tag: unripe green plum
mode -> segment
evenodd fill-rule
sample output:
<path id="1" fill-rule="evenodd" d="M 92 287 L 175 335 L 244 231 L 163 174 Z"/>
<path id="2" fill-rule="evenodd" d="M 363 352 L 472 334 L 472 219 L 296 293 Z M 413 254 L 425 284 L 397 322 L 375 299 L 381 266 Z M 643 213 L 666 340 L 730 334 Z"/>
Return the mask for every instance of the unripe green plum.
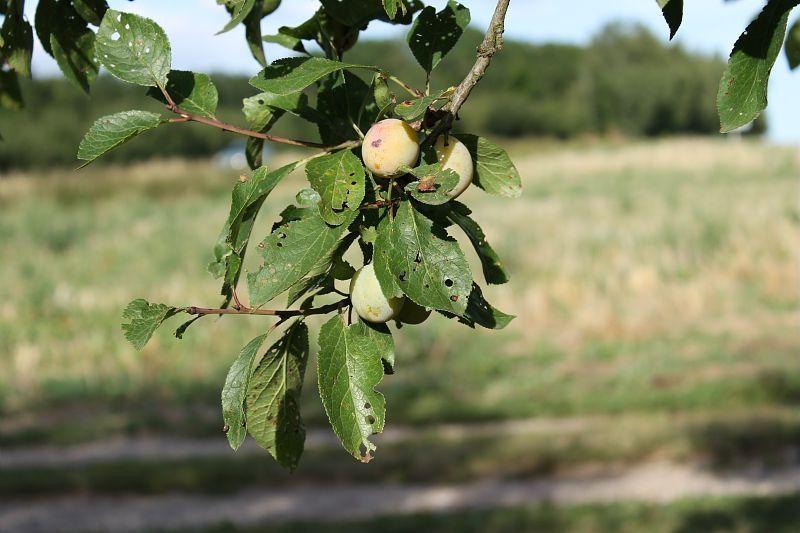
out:
<path id="1" fill-rule="evenodd" d="M 440 136 L 434 146 L 438 160 L 442 165 L 444 169 L 450 169 L 456 172 L 459 177 L 459 183 L 448 194 L 452 200 L 461 195 L 472 182 L 474 173 L 474 164 L 470 152 L 464 144 L 453 136 L 448 136 L 446 140 L 444 136 Z"/>
<path id="2" fill-rule="evenodd" d="M 405 298 L 387 298 L 383 293 L 375 273 L 373 264 L 367 264 L 356 272 L 350 282 L 350 297 L 353 308 L 362 319 L 375 323 L 384 323 L 396 317 L 403 307 L 405 302 Z"/>
<path id="3" fill-rule="evenodd" d="M 397 119 L 385 119 L 374 124 L 365 135 L 362 148 L 362 158 L 367 168 L 378 178 L 391 178 L 396 177 L 403 173 L 402 167 L 413 167 L 417 162 L 420 151 L 418 133 L 406 123 Z"/>
<path id="4" fill-rule="evenodd" d="M 431 314 L 431 310 L 417 304 L 406 297 L 406 300 L 401 311 L 397 317 L 398 321 L 404 324 L 415 325 L 423 323 Z"/>

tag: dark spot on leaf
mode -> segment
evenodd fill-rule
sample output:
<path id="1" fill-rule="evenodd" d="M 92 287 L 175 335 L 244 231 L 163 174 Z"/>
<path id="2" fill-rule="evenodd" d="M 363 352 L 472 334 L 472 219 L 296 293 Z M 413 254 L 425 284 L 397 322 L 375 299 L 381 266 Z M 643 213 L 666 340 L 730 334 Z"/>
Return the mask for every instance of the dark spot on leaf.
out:
<path id="1" fill-rule="evenodd" d="M 364 405 L 365 410 L 366 409 L 370 409 L 371 407 L 370 403 L 368 402 L 367 401 Z"/>
<path id="2" fill-rule="evenodd" d="M 405 271 L 401 273 L 400 273 L 398 277 L 398 279 L 402 282 L 403 282 L 407 279 L 406 278 L 407 273 Z"/>
<path id="3" fill-rule="evenodd" d="M 459 297 L 458 295 L 451 295 L 450 298 L 450 300 L 454 302 L 458 301 Z"/>

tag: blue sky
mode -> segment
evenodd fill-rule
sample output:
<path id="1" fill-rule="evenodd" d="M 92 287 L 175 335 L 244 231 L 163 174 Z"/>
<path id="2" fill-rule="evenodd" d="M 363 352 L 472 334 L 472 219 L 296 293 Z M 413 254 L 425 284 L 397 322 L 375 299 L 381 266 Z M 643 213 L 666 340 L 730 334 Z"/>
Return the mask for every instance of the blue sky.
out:
<path id="1" fill-rule="evenodd" d="M 237 29 L 221 36 L 214 36 L 228 16 L 214 0 L 108 0 L 112 7 L 149 16 L 164 27 L 172 42 L 175 68 L 212 72 L 253 73 L 257 66 L 244 45 L 243 30 Z M 512 0 L 506 27 L 507 35 L 513 38 L 537 43 L 546 42 L 584 43 L 608 22 L 618 20 L 642 23 L 667 40 L 668 32 L 654 0 Z M 692 0 L 687 2 L 684 23 L 675 40 L 692 50 L 726 56 L 737 37 L 763 5 L 763 0 L 742 0 L 726 3 L 722 0 Z M 777 142 L 800 144 L 800 71 L 792 74 L 782 55 L 777 62 L 770 86 L 770 105 L 769 109 L 770 137 Z M 316 10 L 317 0 L 284 0 L 280 9 L 264 21 L 264 33 L 272 33 L 280 25 L 293 25 L 302 21 Z M 494 7 L 494 0 L 460 0 L 472 10 L 473 26 L 484 29 Z M 373 22 L 365 36 L 378 38 L 402 35 L 406 29 Z M 58 70 L 53 61 L 38 48 L 34 58 L 34 68 L 37 73 L 47 75 Z M 270 58 L 285 56 L 285 51 L 277 47 L 268 47 L 267 52 Z M 443 6 L 447 0 L 428 0 L 428 5 Z"/>

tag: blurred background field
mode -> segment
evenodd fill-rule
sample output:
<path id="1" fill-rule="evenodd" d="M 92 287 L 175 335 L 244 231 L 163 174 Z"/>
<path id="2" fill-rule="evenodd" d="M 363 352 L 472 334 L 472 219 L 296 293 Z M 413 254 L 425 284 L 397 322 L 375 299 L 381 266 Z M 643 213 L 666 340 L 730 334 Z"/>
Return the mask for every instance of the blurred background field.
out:
<path id="1" fill-rule="evenodd" d="M 371 465 L 357 465 L 330 440 L 311 371 L 305 390 L 304 415 L 313 432 L 300 471 L 286 475 L 253 446 L 236 455 L 225 450 L 218 396 L 228 366 L 245 342 L 263 331 L 270 321 L 242 317 L 203 320 L 177 341 L 165 327 L 140 354 L 124 342 L 119 327 L 121 309 L 134 296 L 183 305 L 215 303 L 219 286 L 204 270 L 238 172 L 177 160 L 5 176 L 0 191 L 0 302 L 0 441 L 7 462 L 0 461 L 0 494 L 10 499 L 75 494 L 229 493 L 243 488 L 302 486 L 308 484 L 469 483 L 484 479 L 516 480 L 615 471 L 655 461 L 695 465 L 721 472 L 743 468 L 784 469 L 796 465 L 800 435 L 800 331 L 798 327 L 798 170 L 798 151 L 755 142 L 681 138 L 650 141 L 510 144 L 526 185 L 524 197 L 508 205 L 471 189 L 465 198 L 513 275 L 513 283 L 486 292 L 492 303 L 519 318 L 503 332 L 473 331 L 438 317 L 428 327 L 399 331 L 397 373 L 380 384 L 389 401 L 389 429 Z M 621 502 L 620 506 L 476 511 L 474 524 L 529 527 L 550 523 L 587 531 L 618 523 L 634 532 L 646 517 L 670 515 L 669 525 L 699 513 L 712 523 L 746 524 L 773 506 L 785 510 L 768 514 L 787 527 L 800 519 L 784 498 L 772 500 L 704 500 L 663 507 Z M 255 235 L 263 234 L 305 178 L 299 174 L 282 184 L 266 204 Z M 424 517 L 402 519 L 398 524 L 436 523 L 456 531 L 458 522 Z M 101 460 L 90 452 L 101 442 L 114 444 Z M 150 442 L 155 448 L 142 453 L 135 443 Z"/>
<path id="2" fill-rule="evenodd" d="M 458 126 L 489 136 L 508 148 L 524 179 L 523 198 L 500 202 L 474 188 L 463 196 L 512 274 L 511 284 L 485 290 L 492 304 L 518 317 L 505 331 L 473 331 L 436 316 L 423 327 L 397 331 L 397 372 L 379 385 L 388 402 L 387 432 L 377 437 L 378 455 L 368 466 L 355 463 L 332 437 L 317 395 L 312 360 L 301 407 L 310 432 L 300 470 L 288 475 L 251 442 L 234 455 L 223 437 L 219 395 L 228 367 L 242 346 L 272 323 L 257 317 L 204 318 L 179 340 L 172 336 L 177 320 L 162 328 L 141 353 L 126 344 L 120 331 L 121 310 L 135 296 L 182 306 L 217 304 L 219 285 L 204 269 L 229 207 L 231 186 L 243 171 L 229 166 L 233 137 L 184 124 L 134 140 L 101 163 L 75 173 L 75 146 L 96 116 L 126 108 L 157 109 L 138 92 L 101 77 L 88 101 L 60 80 L 35 80 L 26 87 L 29 110 L 0 114 L 0 245 L 0 529 L 56 531 L 65 523 L 90 525 L 96 529 L 176 529 L 311 531 L 798 531 L 800 523 L 800 151 L 770 144 L 759 137 L 769 125 L 760 119 L 747 135 L 720 137 L 713 101 L 723 62 L 656 39 L 641 27 L 611 25 L 585 45 L 507 43 Z M 418 74 L 399 43 L 364 40 L 347 59 L 357 63 L 380 54 L 392 71 L 418 84 Z M 259 240 L 305 181 L 301 171 L 282 183 L 266 202 L 254 233 Z M 237 122 L 241 99 L 253 93 L 242 76 L 216 75 L 222 118 Z M 474 31 L 440 66 L 442 88 L 466 71 L 479 35 Z M 274 131 L 306 139 L 316 134 L 308 127 L 286 119 Z M 270 152 L 267 165 L 274 168 L 299 154 Z"/>

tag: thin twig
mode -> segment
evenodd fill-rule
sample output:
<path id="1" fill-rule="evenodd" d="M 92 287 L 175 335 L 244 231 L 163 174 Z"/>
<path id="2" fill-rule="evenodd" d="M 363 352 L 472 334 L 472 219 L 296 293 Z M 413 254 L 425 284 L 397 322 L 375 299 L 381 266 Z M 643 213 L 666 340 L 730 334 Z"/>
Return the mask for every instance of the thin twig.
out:
<path id="1" fill-rule="evenodd" d="M 273 142 L 295 146 L 321 149 L 326 151 L 330 151 L 358 146 L 360 141 L 348 141 L 335 145 L 327 145 L 315 142 L 292 139 L 260 132 L 241 127 L 210 118 L 190 113 L 180 108 L 174 101 L 166 89 L 162 87 L 161 90 L 167 103 L 167 108 L 180 117 L 169 122 L 196 122 L 214 127 L 223 130 L 249 137 L 262 139 Z"/>
<path id="2" fill-rule="evenodd" d="M 388 79 L 394 82 L 400 86 L 410 94 L 416 97 L 420 97 L 424 95 L 423 92 L 409 85 L 397 77 L 386 72 L 381 71 L 381 73 Z"/>
<path id="3" fill-rule="evenodd" d="M 455 89 L 449 103 L 441 109 L 446 112 L 440 122 L 434 127 L 425 144 L 432 144 L 440 134 L 450 129 L 461 108 L 474 88 L 484 75 L 494 55 L 503 48 L 503 40 L 504 24 L 510 0 L 498 0 L 494 13 L 482 43 L 477 47 L 477 59 L 467 75 Z"/>
<path id="4" fill-rule="evenodd" d="M 350 302 L 348 297 L 337 302 L 316 308 L 289 310 L 261 309 L 248 307 L 234 308 L 205 308 L 193 306 L 186 308 L 186 313 L 192 315 L 247 315 L 276 316 L 283 319 L 298 316 L 305 316 L 326 314 L 337 310 Z"/>

